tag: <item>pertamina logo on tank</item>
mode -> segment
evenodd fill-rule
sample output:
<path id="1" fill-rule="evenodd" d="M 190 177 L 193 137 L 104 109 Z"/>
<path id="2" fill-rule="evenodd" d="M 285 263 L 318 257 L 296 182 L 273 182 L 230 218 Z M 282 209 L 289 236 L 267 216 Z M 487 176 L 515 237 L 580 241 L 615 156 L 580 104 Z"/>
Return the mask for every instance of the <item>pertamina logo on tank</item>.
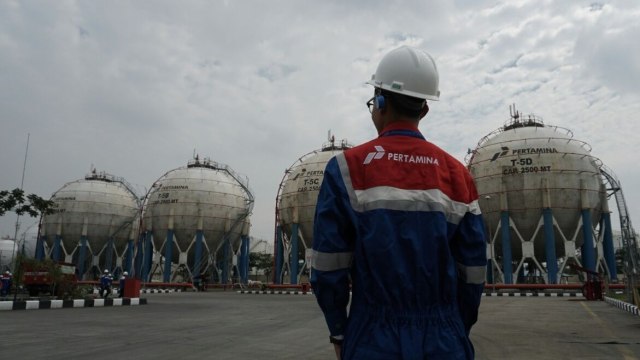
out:
<path id="1" fill-rule="evenodd" d="M 530 147 L 532 148 L 527 148 L 511 149 L 511 155 L 518 155 L 535 154 L 558 153 L 557 149 L 554 147 L 544 147 L 536 148 Z M 494 154 L 489 162 L 492 162 L 496 160 L 500 157 L 506 156 L 510 151 L 508 147 L 503 146 L 500 151 Z"/>

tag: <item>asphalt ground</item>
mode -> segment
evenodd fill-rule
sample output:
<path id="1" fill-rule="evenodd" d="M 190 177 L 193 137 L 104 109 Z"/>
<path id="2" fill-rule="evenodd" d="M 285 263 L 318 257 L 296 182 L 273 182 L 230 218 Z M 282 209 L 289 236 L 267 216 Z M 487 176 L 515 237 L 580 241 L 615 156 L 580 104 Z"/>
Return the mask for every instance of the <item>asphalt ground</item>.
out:
<path id="1" fill-rule="evenodd" d="M 149 304 L 137 306 L 5 311 L 0 312 L 0 356 L 4 359 L 263 359 L 334 359 L 324 319 L 312 295 L 281 295 L 241 294 L 231 291 L 210 291 L 201 293 L 189 292 L 144 295 Z M 601 301 L 586 301 L 582 298 L 550 297 L 486 297 L 482 300 L 479 322 L 471 331 L 477 359 L 640 359 L 640 318 Z"/>

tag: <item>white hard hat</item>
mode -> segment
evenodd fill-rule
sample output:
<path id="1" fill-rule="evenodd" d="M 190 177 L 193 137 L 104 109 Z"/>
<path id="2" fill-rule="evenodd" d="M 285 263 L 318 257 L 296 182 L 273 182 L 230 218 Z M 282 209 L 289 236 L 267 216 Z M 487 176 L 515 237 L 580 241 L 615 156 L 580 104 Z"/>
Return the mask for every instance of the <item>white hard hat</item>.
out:
<path id="1" fill-rule="evenodd" d="M 124 276 L 128 276 L 128 272 L 126 271 L 124 271 L 123 274 Z"/>
<path id="2" fill-rule="evenodd" d="M 378 66 L 376 72 L 367 83 L 377 88 L 404 95 L 429 100 L 439 100 L 440 93 L 439 88 L 439 74 L 434 60 L 429 54 L 421 50 L 406 46 L 402 46 L 388 53 L 383 57 Z"/>
<path id="3" fill-rule="evenodd" d="M 109 271 L 110 270 L 106 269 L 105 268 L 104 273 L 109 273 Z"/>
<path id="4" fill-rule="evenodd" d="M 6 272 L 5 270 L 5 274 L 9 275 L 10 273 L 11 272 L 7 270 Z"/>

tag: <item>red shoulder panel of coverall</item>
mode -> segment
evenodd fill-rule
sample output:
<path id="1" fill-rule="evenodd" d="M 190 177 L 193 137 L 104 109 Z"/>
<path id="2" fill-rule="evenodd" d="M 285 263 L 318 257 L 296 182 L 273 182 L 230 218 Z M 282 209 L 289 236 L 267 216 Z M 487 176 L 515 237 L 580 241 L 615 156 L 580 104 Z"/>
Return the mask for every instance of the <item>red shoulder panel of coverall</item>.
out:
<path id="1" fill-rule="evenodd" d="M 466 168 L 457 160 L 434 144 L 419 138 L 403 135 L 390 135 L 381 137 L 343 152 L 348 165 L 352 185 L 355 190 L 364 190 L 380 186 L 391 187 L 407 190 L 425 190 L 438 189 L 448 196 L 451 200 L 467 203 L 474 201 L 478 196 L 471 176 Z"/>

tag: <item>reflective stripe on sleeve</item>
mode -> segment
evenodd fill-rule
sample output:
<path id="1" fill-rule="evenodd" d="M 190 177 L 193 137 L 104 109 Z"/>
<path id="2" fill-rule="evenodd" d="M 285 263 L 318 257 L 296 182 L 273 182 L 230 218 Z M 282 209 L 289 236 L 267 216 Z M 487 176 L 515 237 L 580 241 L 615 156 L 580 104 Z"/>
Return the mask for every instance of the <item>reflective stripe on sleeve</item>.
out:
<path id="1" fill-rule="evenodd" d="M 460 263 L 457 263 L 458 273 L 467 284 L 484 284 L 486 277 L 486 266 L 466 266 Z"/>
<path id="2" fill-rule="evenodd" d="M 331 271 L 349 268 L 351 265 L 351 261 L 353 253 L 351 252 L 327 253 L 314 250 L 312 257 L 312 267 L 317 270 L 324 271 Z"/>

